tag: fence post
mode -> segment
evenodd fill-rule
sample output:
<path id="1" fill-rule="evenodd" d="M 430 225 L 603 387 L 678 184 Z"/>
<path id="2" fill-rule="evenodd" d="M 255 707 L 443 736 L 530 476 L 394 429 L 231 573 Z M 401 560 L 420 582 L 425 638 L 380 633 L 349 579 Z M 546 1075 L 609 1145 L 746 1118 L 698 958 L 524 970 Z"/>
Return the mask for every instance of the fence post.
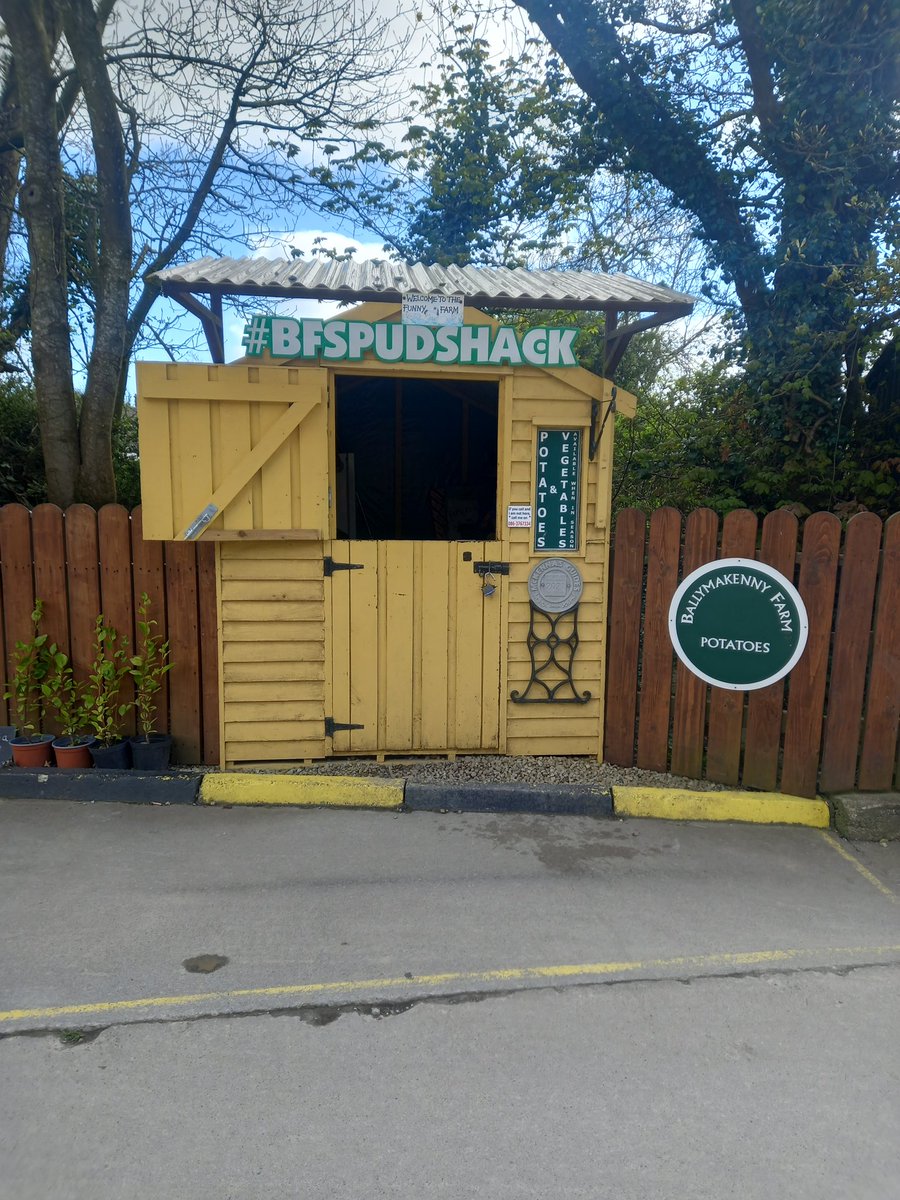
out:
<path id="1" fill-rule="evenodd" d="M 852 789 L 855 783 L 857 762 L 862 734 L 862 717 L 882 531 L 882 521 L 872 513 L 861 513 L 851 518 L 845 533 L 830 677 L 828 689 L 823 752 L 819 783 L 824 791 L 838 791 Z"/>
<path id="2" fill-rule="evenodd" d="M 0 508 L 0 565 L 2 580 L 5 653 L 3 681 L 10 680 L 14 669 L 15 645 L 17 640 L 27 641 L 32 637 L 31 614 L 35 597 L 33 575 L 30 515 L 27 509 L 17 504 L 9 504 Z"/>
<path id="3" fill-rule="evenodd" d="M 676 681 L 672 741 L 672 773 L 692 778 L 700 778 L 703 772 L 704 738 L 706 719 L 707 684 L 692 672 L 679 660 L 676 665 Z M 682 578 L 705 563 L 715 559 L 719 524 L 718 517 L 712 509 L 703 508 L 690 513 L 686 520 L 682 573 Z"/>
<path id="4" fill-rule="evenodd" d="M 650 523 L 643 648 L 639 694 L 640 699 L 637 766 L 662 773 L 668 771 L 668 748 L 672 693 L 674 653 L 668 630 L 668 608 L 677 585 L 681 535 L 681 514 L 673 508 L 662 508 L 653 513 Z"/>
<path id="5" fill-rule="evenodd" d="M 788 793 L 801 796 L 813 796 L 816 792 L 836 579 L 840 545 L 841 526 L 837 517 L 828 513 L 818 513 L 809 517 L 804 525 L 799 588 L 809 616 L 809 634 L 805 651 L 789 677 L 787 718 L 785 728 L 782 779 L 781 788 Z"/>
<path id="6" fill-rule="evenodd" d="M 604 735 L 604 758 L 617 765 L 630 766 L 634 764 L 637 714 L 638 661 L 640 640 L 647 518 L 643 512 L 635 509 L 626 509 L 618 514 L 615 529 L 609 612 L 607 683 Z"/>
<path id="7" fill-rule="evenodd" d="M 891 788 L 896 766 L 898 723 L 900 719 L 900 593 L 900 513 L 892 515 L 885 524 L 881 575 L 879 584 L 877 613 L 873 641 L 872 665 L 867 698 L 865 729 L 860 767 L 859 788 L 866 790 L 885 790 Z"/>
<path id="8" fill-rule="evenodd" d="M 781 680 L 768 687 L 751 692 L 748 699 L 744 758 L 742 780 L 744 786 L 774 791 L 777 786 L 784 711 L 785 681 Z M 799 525 L 796 516 L 786 510 L 776 510 L 765 517 L 763 521 L 760 560 L 783 574 L 790 581 L 794 583 Z"/>

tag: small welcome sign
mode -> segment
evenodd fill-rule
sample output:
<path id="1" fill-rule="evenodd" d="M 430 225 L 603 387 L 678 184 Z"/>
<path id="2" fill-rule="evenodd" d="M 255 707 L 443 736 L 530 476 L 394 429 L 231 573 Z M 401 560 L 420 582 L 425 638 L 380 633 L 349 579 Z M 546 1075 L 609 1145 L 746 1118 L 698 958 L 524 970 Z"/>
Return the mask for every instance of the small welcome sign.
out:
<path id="1" fill-rule="evenodd" d="M 679 659 L 696 675 L 708 683 L 730 690 L 757 690 L 786 677 L 802 655 L 808 636 L 808 616 L 802 599 L 790 580 L 773 568 L 753 560 L 730 558 L 713 561 L 696 569 L 682 581 L 671 602 L 668 619 L 670 637 Z"/>

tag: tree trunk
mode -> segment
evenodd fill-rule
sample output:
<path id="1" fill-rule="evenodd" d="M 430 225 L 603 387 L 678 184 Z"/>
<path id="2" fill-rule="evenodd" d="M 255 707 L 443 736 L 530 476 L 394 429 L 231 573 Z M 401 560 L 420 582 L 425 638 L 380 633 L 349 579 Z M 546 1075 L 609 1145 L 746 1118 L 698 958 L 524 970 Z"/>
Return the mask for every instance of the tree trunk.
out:
<path id="1" fill-rule="evenodd" d="M 19 198 L 27 228 L 31 269 L 32 351 L 37 404 L 49 499 L 63 508 L 74 501 L 79 459 L 69 335 L 62 172 L 56 123 L 55 85 L 42 10 L 31 0 L 0 0 L 0 12 L 16 63 L 23 132 L 28 151 L 25 180 Z"/>
<path id="2" fill-rule="evenodd" d="M 0 294 L 6 284 L 5 273 L 8 248 L 13 216 L 18 190 L 21 155 L 20 149 L 0 140 Z M 15 63 L 11 60 L 6 63 L 4 84 L 0 101 L 0 128 L 6 134 L 14 124 L 19 125 L 19 103 L 15 75 Z M 5 341 L 0 347 L 0 354 L 6 349 Z"/>
<path id="3" fill-rule="evenodd" d="M 100 31 L 91 0 L 68 0 L 63 16 L 65 34 L 81 84 L 90 121 L 97 179 L 99 240 L 95 284 L 95 310 L 94 333 L 80 423 L 81 469 L 77 487 L 79 498 L 96 506 L 116 499 L 111 448 L 112 422 L 125 368 L 130 277 L 132 266 L 131 220 L 124 140 L 115 96 L 106 67 Z"/>
<path id="4" fill-rule="evenodd" d="M 12 222 L 19 186 L 19 178 L 21 159 L 19 150 L 0 150 L 0 295 L 4 294 L 7 282 L 6 277 L 6 262 Z M 3 327 L 0 331 L 0 362 L 15 346 L 18 335 L 11 322 L 10 303 L 4 300 L 3 309 Z"/>
<path id="5" fill-rule="evenodd" d="M 671 193 L 681 208 L 694 216 L 701 225 L 704 240 L 725 275 L 732 283 L 745 312 L 765 304 L 766 282 L 760 261 L 761 247 L 754 230 L 743 216 L 739 183 L 730 169 L 714 159 L 688 115 L 668 103 L 666 94 L 631 66 L 612 20 L 590 0 L 516 0 L 565 63 L 578 87 L 594 104 L 600 116 L 599 133 L 611 132 L 625 150 L 628 167 L 657 179 Z M 598 166 L 604 159 L 598 152 Z"/>

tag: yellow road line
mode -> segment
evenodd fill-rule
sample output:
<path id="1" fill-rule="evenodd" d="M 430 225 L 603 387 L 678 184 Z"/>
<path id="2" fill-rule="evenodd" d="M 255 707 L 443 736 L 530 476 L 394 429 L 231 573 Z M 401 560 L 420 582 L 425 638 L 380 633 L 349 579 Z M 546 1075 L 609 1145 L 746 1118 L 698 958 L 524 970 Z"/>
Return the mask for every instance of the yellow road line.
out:
<path id="1" fill-rule="evenodd" d="M 883 895 L 896 904 L 900 897 L 881 881 L 860 861 L 854 855 L 844 848 L 834 836 L 828 832 L 820 830 L 821 835 L 828 844 L 843 858 L 847 861 L 874 887 Z"/>
<path id="2" fill-rule="evenodd" d="M 576 977 L 586 978 L 633 974 L 642 971 L 692 968 L 698 970 L 722 967 L 745 967 L 775 965 L 823 957 L 840 959 L 881 957 L 900 954 L 899 945 L 828 948 L 809 948 L 711 954 L 631 961 L 525 967 L 393 977 L 346 981 L 282 985 L 269 987 L 235 989 L 192 994 L 0 1011 L 0 1022 L 73 1016 L 95 1016 L 133 1010 L 171 1008 L 195 1004 L 254 998 L 295 997 L 320 997 L 339 992 L 379 992 L 391 989 L 431 988 L 465 984 L 510 983 L 535 980 L 561 980 Z"/>
<path id="3" fill-rule="evenodd" d="M 785 824 L 827 828 L 830 823 L 830 811 L 826 801 L 819 799 L 806 799 L 781 793 L 737 791 L 701 791 L 686 789 L 613 786 L 614 813 L 618 816 L 642 817 L 686 821 L 729 821 L 768 824 Z"/>

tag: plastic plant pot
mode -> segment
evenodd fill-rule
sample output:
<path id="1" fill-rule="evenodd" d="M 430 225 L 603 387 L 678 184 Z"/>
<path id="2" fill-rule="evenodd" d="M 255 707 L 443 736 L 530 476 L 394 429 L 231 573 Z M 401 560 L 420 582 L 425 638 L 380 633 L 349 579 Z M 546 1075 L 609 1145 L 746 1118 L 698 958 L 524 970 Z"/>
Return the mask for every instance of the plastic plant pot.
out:
<path id="1" fill-rule="evenodd" d="M 52 765 L 53 759 L 52 743 L 53 737 L 49 735 L 39 735 L 34 738 L 13 738 L 11 744 L 14 763 L 19 766 L 35 768 Z"/>
<path id="2" fill-rule="evenodd" d="M 125 740 L 121 740 L 108 746 L 96 744 L 89 748 L 95 769 L 120 770 L 129 769 L 131 765 L 129 743 Z"/>
<path id="3" fill-rule="evenodd" d="M 57 767 L 63 769 L 90 769 L 93 765 L 91 754 L 91 748 L 96 740 L 92 737 L 77 739 L 63 737 L 54 740 L 52 744 L 56 760 Z"/>
<path id="4" fill-rule="evenodd" d="M 171 735 L 154 733 L 149 735 L 149 739 L 139 735 L 129 739 L 133 769 L 148 771 L 164 771 L 169 768 L 172 744 L 172 739 Z"/>

